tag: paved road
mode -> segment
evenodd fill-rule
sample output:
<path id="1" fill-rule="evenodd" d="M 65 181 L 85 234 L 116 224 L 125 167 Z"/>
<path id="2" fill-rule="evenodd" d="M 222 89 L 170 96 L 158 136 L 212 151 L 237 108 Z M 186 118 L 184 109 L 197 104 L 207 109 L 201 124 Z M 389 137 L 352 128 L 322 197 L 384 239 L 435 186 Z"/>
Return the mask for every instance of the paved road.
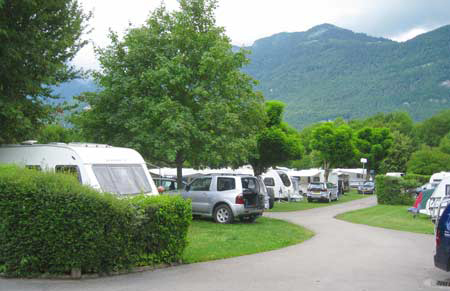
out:
<path id="1" fill-rule="evenodd" d="M 316 232 L 316 236 L 304 243 L 279 250 L 258 254 L 223 260 L 181 266 L 148 272 L 111 277 L 78 281 L 23 280 L 9 279 L 0 279 L 0 291 L 32 290 L 43 290 L 59 291 L 72 290 L 95 291 L 105 290 L 117 291 L 132 290 L 145 291 L 149 290 L 168 291 L 188 290 L 199 291 L 224 290 L 229 291 L 243 290 L 247 291 L 280 290 L 292 291 L 297 290 L 383 290 L 450 290 L 450 288 L 434 287 L 431 282 L 450 279 L 450 275 L 433 267 L 434 240 L 433 236 L 394 231 L 349 223 L 333 219 L 334 215 L 351 210 L 376 205 L 375 197 L 332 206 L 299 212 L 269 214 L 270 216 L 283 219 L 306 226 Z"/>

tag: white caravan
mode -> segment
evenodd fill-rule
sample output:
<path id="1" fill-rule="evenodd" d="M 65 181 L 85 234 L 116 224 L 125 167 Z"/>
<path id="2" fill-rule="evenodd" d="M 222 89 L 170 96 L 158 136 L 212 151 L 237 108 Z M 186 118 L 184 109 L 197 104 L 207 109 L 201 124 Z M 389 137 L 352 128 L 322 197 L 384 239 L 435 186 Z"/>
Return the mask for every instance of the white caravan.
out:
<path id="1" fill-rule="evenodd" d="M 427 202 L 427 210 L 428 210 L 426 214 L 430 215 L 432 220 L 435 221 L 439 215 L 440 216 L 450 200 L 450 176 L 446 176 L 441 180 L 439 184 L 435 189 L 429 200 Z"/>
<path id="2" fill-rule="evenodd" d="M 39 144 L 29 144 L 0 146 L 0 163 L 7 164 L 17 164 L 22 166 L 39 170 L 62 172 L 70 172 L 77 176 L 80 183 L 90 186 L 99 191 L 110 192 L 120 196 L 132 195 L 144 193 L 151 195 L 157 195 L 158 193 L 155 185 L 149 173 L 144 160 L 138 152 L 132 149 L 126 148 L 114 147 L 107 145 L 83 143 L 61 143 Z"/>
<path id="3" fill-rule="evenodd" d="M 274 194 L 275 199 L 286 199 L 290 200 L 291 199 L 295 200 L 300 199 L 300 195 L 298 193 L 294 193 L 294 189 L 292 180 L 288 175 L 286 171 L 282 170 L 277 170 L 271 169 L 262 175 L 262 177 L 265 185 L 267 189 L 272 189 Z"/>

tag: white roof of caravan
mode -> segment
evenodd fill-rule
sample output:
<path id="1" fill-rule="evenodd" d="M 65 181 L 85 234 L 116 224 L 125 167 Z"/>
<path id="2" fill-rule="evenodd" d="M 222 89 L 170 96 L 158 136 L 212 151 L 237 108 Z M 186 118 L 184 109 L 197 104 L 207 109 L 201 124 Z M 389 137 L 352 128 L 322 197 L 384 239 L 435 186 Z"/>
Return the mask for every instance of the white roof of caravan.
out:
<path id="1" fill-rule="evenodd" d="M 59 153 L 61 150 L 65 150 L 75 153 L 72 157 L 74 160 L 78 156 L 83 164 L 121 164 L 125 163 L 130 164 L 141 164 L 145 163 L 141 155 L 135 150 L 128 148 L 115 147 L 103 144 L 81 143 L 52 143 L 48 144 L 17 145 L 3 146 L 6 148 L 25 149 L 28 151 L 38 151 L 45 154 L 51 155 L 55 149 L 59 149 Z"/>
<path id="2" fill-rule="evenodd" d="M 332 172 L 346 173 L 363 174 L 367 171 L 366 169 L 358 168 L 353 168 L 347 169 L 337 168 L 332 170 L 334 171 Z"/>
<path id="3" fill-rule="evenodd" d="M 320 174 L 323 170 L 321 169 L 305 169 L 307 170 L 289 171 L 288 170 L 288 175 L 290 176 L 307 177 L 315 176 Z"/>
<path id="4" fill-rule="evenodd" d="M 431 197 L 435 197 L 434 198 L 438 197 L 442 197 L 446 196 L 446 186 L 449 185 L 450 185 L 450 176 L 447 176 L 446 178 L 445 176 L 436 188 L 433 193 Z"/>
<path id="5" fill-rule="evenodd" d="M 445 177 L 450 177 L 450 172 L 437 172 L 439 173 L 434 173 L 430 178 L 429 182 L 431 183 L 435 180 L 441 180 Z"/>

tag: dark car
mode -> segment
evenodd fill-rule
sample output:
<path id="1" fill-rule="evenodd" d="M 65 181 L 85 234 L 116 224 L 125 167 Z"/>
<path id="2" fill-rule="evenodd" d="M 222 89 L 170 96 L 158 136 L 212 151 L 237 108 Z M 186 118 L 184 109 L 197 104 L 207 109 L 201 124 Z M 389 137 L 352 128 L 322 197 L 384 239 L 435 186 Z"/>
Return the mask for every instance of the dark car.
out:
<path id="1" fill-rule="evenodd" d="M 449 262 L 450 258 L 450 203 L 445 209 L 438 221 L 438 225 L 437 225 L 435 237 L 436 241 L 436 253 L 434 257 L 434 263 L 436 267 L 445 271 L 450 271 L 450 266 Z"/>

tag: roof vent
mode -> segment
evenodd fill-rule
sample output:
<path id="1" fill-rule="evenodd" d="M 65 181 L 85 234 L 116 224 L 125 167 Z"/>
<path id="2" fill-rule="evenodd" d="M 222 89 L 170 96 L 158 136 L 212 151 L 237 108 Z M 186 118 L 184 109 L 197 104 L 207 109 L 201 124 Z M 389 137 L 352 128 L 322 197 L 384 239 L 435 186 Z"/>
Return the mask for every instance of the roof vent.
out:
<path id="1" fill-rule="evenodd" d="M 38 141 L 34 140 L 26 140 L 28 141 L 24 141 L 20 144 L 23 145 L 32 145 L 38 143 Z"/>

